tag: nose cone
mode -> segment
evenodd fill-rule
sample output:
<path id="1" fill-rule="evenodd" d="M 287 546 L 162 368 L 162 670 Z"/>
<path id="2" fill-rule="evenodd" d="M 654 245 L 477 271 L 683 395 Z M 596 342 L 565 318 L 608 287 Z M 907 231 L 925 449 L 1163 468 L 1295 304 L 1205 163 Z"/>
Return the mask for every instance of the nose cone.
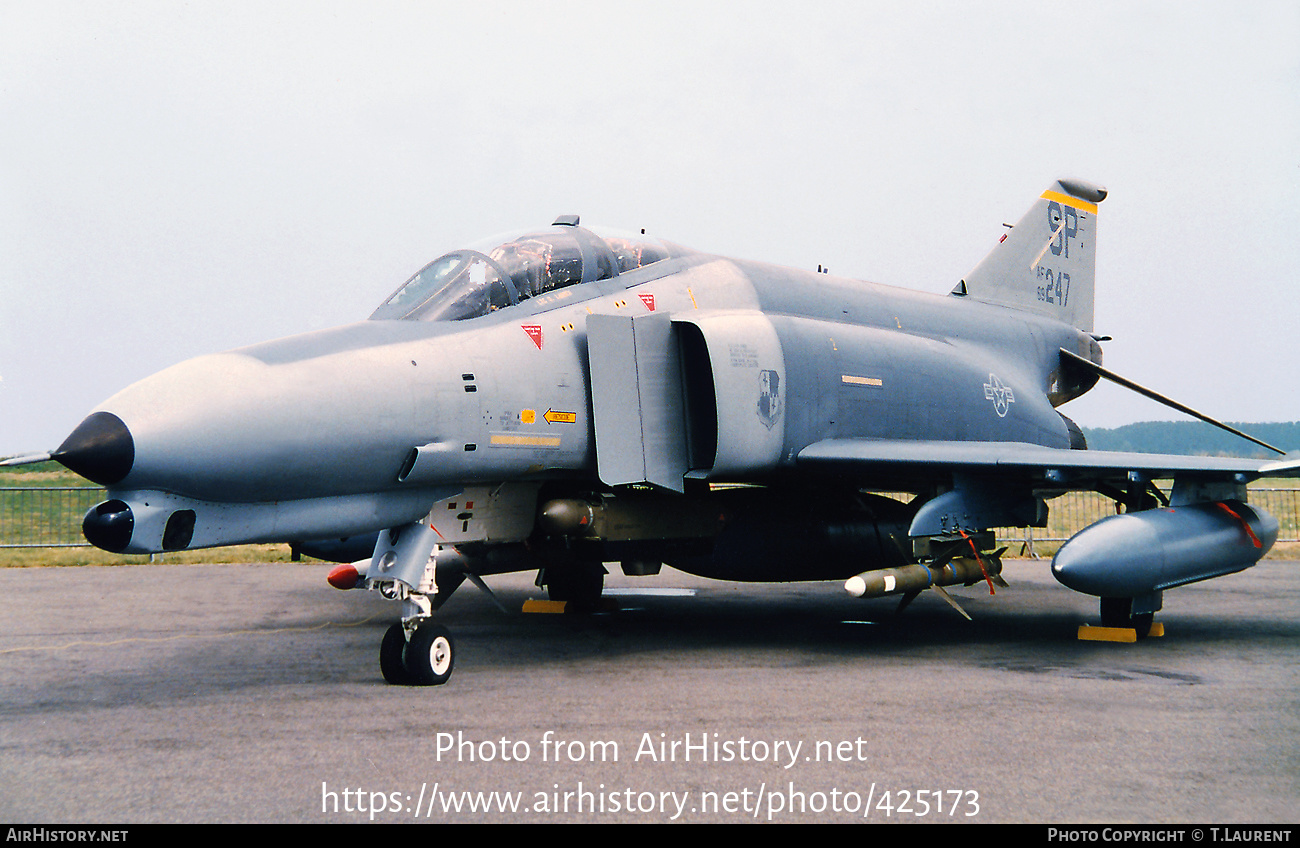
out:
<path id="1" fill-rule="evenodd" d="M 121 490 L 152 490 L 212 502 L 263 503 L 378 492 L 399 487 L 397 473 L 413 446 L 431 442 L 442 422 L 438 397 L 453 395 L 447 388 L 461 389 L 460 367 L 443 365 L 444 349 L 422 337 L 406 338 L 410 328 L 386 326 L 405 322 L 367 322 L 373 324 L 293 337 L 249 348 L 189 359 L 137 382 L 104 401 L 59 450 L 56 459 L 99 483 Z"/>
<path id="2" fill-rule="evenodd" d="M 112 413 L 101 411 L 88 416 L 67 438 L 53 454 L 53 458 L 74 472 L 94 482 L 107 486 L 117 484 L 130 473 L 135 461 L 135 447 L 132 435 L 122 420 Z"/>

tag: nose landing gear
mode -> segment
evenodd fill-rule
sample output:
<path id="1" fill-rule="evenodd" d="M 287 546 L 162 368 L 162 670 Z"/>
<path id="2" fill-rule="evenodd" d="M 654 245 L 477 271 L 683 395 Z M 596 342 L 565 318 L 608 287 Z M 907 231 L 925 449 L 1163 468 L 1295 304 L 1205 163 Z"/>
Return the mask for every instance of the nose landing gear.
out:
<path id="1" fill-rule="evenodd" d="M 449 582 L 446 593 L 439 599 L 436 573 L 438 532 L 429 525 L 420 522 L 380 534 L 367 575 L 367 584 L 385 597 L 402 603 L 402 621 L 389 626 L 381 643 L 380 665 L 383 678 L 391 684 L 428 686 L 446 683 L 454 669 L 454 644 L 449 631 L 430 619 L 434 610 L 459 584 L 464 576 Z"/>

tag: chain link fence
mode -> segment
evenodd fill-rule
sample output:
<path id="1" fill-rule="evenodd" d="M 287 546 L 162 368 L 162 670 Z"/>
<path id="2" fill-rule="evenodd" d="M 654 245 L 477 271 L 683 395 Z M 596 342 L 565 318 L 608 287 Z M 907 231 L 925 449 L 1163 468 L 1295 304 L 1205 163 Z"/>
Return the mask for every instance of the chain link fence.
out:
<path id="1" fill-rule="evenodd" d="M 105 489 L 98 487 L 0 487 L 0 548 L 71 547 L 83 547 L 88 545 L 81 533 L 82 520 L 87 510 L 107 497 Z"/>

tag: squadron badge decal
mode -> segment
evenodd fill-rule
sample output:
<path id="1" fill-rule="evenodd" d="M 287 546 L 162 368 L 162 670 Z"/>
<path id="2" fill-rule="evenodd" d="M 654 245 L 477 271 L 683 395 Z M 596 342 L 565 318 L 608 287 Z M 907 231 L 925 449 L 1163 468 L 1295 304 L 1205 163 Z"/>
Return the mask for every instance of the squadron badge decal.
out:
<path id="1" fill-rule="evenodd" d="M 763 370 L 759 372 L 760 390 L 757 406 L 758 417 L 769 430 L 774 426 L 780 413 L 780 398 L 779 375 L 775 370 Z"/>

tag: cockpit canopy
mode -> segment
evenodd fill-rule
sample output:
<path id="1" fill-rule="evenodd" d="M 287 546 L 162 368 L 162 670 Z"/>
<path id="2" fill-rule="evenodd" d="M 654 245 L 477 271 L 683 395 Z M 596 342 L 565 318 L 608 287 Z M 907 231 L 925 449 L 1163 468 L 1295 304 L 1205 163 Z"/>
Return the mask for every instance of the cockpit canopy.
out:
<path id="1" fill-rule="evenodd" d="M 430 321 L 458 321 L 481 316 L 560 288 L 616 277 L 685 252 L 680 249 L 648 237 L 580 227 L 575 216 L 560 218 L 549 230 L 528 232 L 501 242 L 499 237 L 484 244 L 446 254 L 430 263 L 402 286 L 370 316 L 372 320 L 396 319 Z"/>

